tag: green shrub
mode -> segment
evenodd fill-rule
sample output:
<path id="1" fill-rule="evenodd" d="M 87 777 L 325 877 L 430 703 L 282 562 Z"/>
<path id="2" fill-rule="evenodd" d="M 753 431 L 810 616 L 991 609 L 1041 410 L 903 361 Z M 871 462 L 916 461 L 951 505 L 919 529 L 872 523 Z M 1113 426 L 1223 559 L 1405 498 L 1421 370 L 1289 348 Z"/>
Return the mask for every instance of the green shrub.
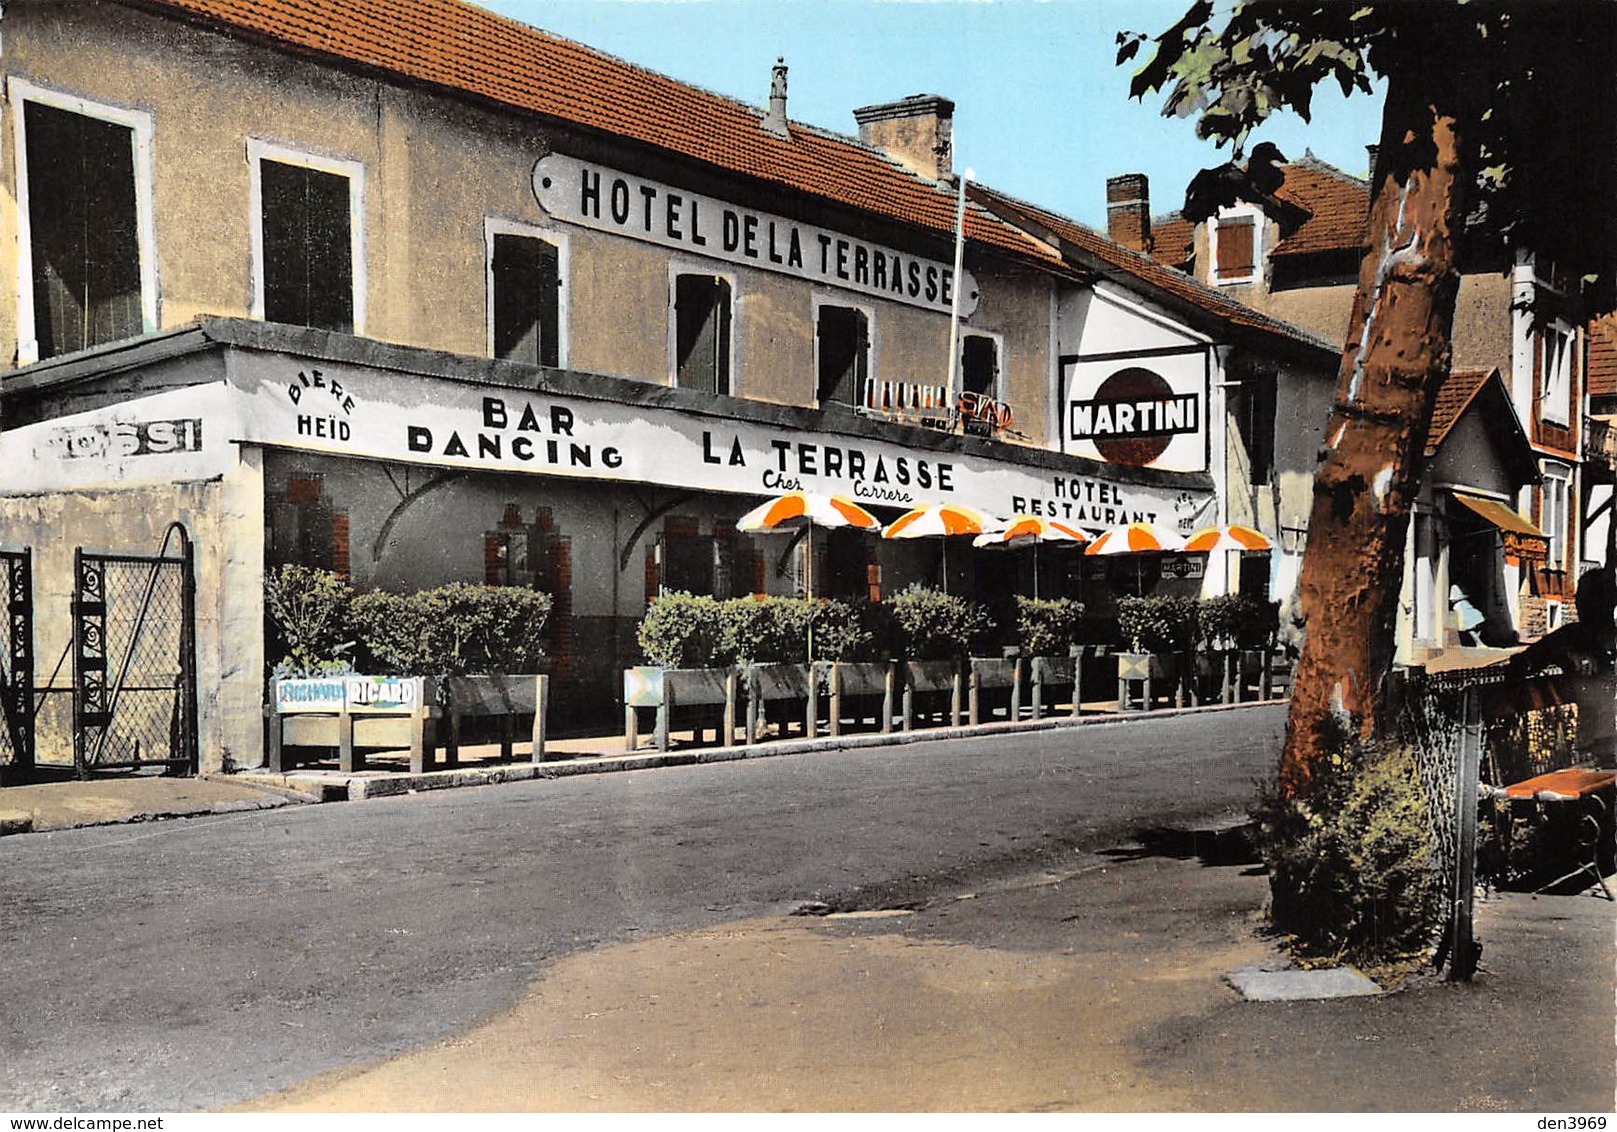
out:
<path id="1" fill-rule="evenodd" d="M 348 582 L 331 571 L 296 565 L 284 565 L 268 573 L 265 582 L 265 612 L 270 625 L 270 656 L 281 655 L 275 667 L 276 676 L 313 676 L 351 670 L 351 655 L 354 644 L 349 628 L 349 610 L 354 594 Z"/>
<path id="2" fill-rule="evenodd" d="M 720 602 L 721 637 L 716 659 L 719 664 L 752 664 L 805 663 L 808 659 L 808 628 L 814 612 L 814 603 L 807 600 L 783 597 L 743 597 Z"/>
<path id="3" fill-rule="evenodd" d="M 1017 596 L 1017 642 L 1026 656 L 1067 656 L 1071 645 L 1080 639 L 1084 604 L 1071 599 L 1039 599 Z"/>
<path id="4" fill-rule="evenodd" d="M 1270 646 L 1279 629 L 1279 608 L 1277 603 L 1266 602 L 1249 595 L 1232 594 L 1206 599 L 1198 603 L 1197 616 L 1200 639 L 1215 648 L 1262 649 Z"/>
<path id="5" fill-rule="evenodd" d="M 1118 602 L 1118 619 L 1121 638 L 1131 651 L 1138 653 L 1176 653 L 1188 651 L 1195 646 L 1198 631 L 1197 602 L 1191 598 L 1163 596 L 1126 597 Z"/>
<path id="6" fill-rule="evenodd" d="M 375 671 L 419 675 L 532 672 L 544 654 L 542 635 L 551 608 L 550 596 L 520 587 L 488 587 L 467 583 L 459 583 L 409 594 L 374 592 L 356 596 L 350 605 L 353 628 Z"/>
<path id="7" fill-rule="evenodd" d="M 1287 801 L 1271 794 L 1260 808 L 1260 837 L 1271 883 L 1270 919 L 1274 928 L 1290 937 L 1293 949 L 1302 958 L 1373 966 L 1416 954 L 1431 944 L 1441 923 L 1445 897 L 1428 836 L 1429 820 L 1415 755 L 1403 744 L 1366 745 L 1355 741 L 1335 743 L 1338 752 L 1316 766 L 1305 795 Z"/>
<path id="8" fill-rule="evenodd" d="M 818 603 L 813 616 L 813 651 L 815 660 L 854 662 L 882 659 L 885 655 L 883 650 L 890 635 L 887 624 L 887 611 L 884 606 L 866 601 L 850 602 L 834 599 Z"/>
<path id="9" fill-rule="evenodd" d="M 692 668 L 715 667 L 729 662 L 721 659 L 724 647 L 724 627 L 719 602 L 712 597 L 695 595 L 682 591 L 668 591 L 653 600 L 639 626 L 636 639 L 650 663 L 669 668 Z"/>
<path id="10" fill-rule="evenodd" d="M 890 603 L 896 639 L 904 656 L 909 660 L 964 659 L 969 655 L 974 638 L 990 629 L 991 623 L 987 613 L 979 606 L 960 597 L 913 585 L 895 596 Z"/>

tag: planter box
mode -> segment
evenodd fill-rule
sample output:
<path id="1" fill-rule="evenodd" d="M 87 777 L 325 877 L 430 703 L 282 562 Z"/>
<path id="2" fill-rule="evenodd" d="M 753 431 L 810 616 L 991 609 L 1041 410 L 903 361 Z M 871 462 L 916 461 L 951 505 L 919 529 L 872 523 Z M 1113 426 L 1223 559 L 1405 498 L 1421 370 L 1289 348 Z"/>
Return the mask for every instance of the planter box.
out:
<path id="1" fill-rule="evenodd" d="M 490 717 L 499 719 L 501 757 L 509 760 L 513 755 L 515 724 L 517 716 L 532 715 L 531 737 L 533 762 L 543 762 L 550 676 L 537 674 L 490 674 L 486 675 L 444 677 L 438 681 L 438 696 L 448 720 L 448 736 L 445 748 L 445 764 L 454 765 L 458 762 L 462 722 L 466 718 Z"/>
<path id="2" fill-rule="evenodd" d="M 1020 658 L 995 659 L 974 657 L 970 659 L 968 701 L 968 722 L 975 725 L 982 721 L 982 692 L 987 691 L 1009 691 L 1008 721 L 1016 721 L 1020 716 L 1022 695 L 1023 667 Z"/>
<path id="3" fill-rule="evenodd" d="M 803 720 L 803 737 L 813 737 L 816 732 L 820 689 L 828 677 L 825 665 L 792 664 L 751 665 L 742 671 L 747 699 L 745 743 L 756 742 L 766 703 L 782 701 L 803 701 L 805 705 Z"/>
<path id="4" fill-rule="evenodd" d="M 884 734 L 891 733 L 897 678 L 896 665 L 885 662 L 838 662 L 831 665 L 829 676 L 830 707 L 829 711 L 830 733 L 833 737 L 841 735 L 845 697 L 882 697 L 879 720 L 879 731 Z"/>
<path id="5" fill-rule="evenodd" d="M 288 765 L 286 746 L 336 747 L 340 771 L 350 773 L 365 769 L 364 749 L 408 749 L 412 774 L 432 768 L 435 753 L 434 722 L 439 716 L 440 682 L 434 677 L 378 677 L 352 674 L 315 680 L 276 680 L 271 690 L 272 702 L 266 713 L 268 763 L 272 773 L 282 773 Z"/>
<path id="6" fill-rule="evenodd" d="M 1140 709 L 1151 710 L 1166 688 L 1177 706 L 1181 697 L 1180 658 L 1174 654 L 1136 653 L 1123 652 L 1117 654 L 1117 670 L 1119 710 L 1135 710 L 1136 687 L 1138 691 Z"/>
<path id="7" fill-rule="evenodd" d="M 1068 657 L 1032 657 L 1029 661 L 1032 719 L 1042 718 L 1046 706 L 1055 704 L 1054 689 L 1062 687 L 1072 687 L 1072 716 L 1077 717 L 1080 713 L 1082 673 L 1082 657 L 1076 654 Z"/>
<path id="8" fill-rule="evenodd" d="M 914 715 L 914 694 L 919 693 L 946 693 L 950 695 L 950 726 L 958 726 L 960 722 L 962 681 L 959 663 L 953 660 L 905 661 L 902 718 L 902 728 L 906 731 L 913 729 Z"/>
<path id="9" fill-rule="evenodd" d="M 716 737 L 725 746 L 733 746 L 736 702 L 738 698 L 738 674 L 736 669 L 671 669 L 654 666 L 637 666 L 624 672 L 625 733 L 627 749 L 632 750 L 638 746 L 639 736 L 637 711 L 642 708 L 656 708 L 655 743 L 659 752 L 668 750 L 670 717 L 676 707 L 723 705 L 723 721 Z"/>

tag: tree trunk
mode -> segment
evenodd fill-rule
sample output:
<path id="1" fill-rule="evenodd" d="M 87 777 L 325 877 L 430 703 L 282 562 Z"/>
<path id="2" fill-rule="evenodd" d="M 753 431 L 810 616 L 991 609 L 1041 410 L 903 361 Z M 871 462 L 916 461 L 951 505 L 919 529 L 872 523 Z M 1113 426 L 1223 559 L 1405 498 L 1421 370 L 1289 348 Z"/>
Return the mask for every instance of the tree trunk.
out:
<path id="1" fill-rule="evenodd" d="M 1333 410 L 1315 474 L 1314 495 L 1299 585 L 1305 640 L 1294 686 L 1279 779 L 1281 793 L 1293 797 L 1307 786 L 1315 760 L 1323 756 L 1334 729 L 1367 736 L 1374 730 L 1385 677 L 1391 667 L 1409 516 L 1425 465 L 1424 451 L 1436 395 L 1449 370 L 1451 329 L 1459 279 L 1456 258 L 1464 217 L 1464 187 L 1470 171 L 1460 130 L 1463 109 L 1442 74 L 1456 63 L 1429 58 L 1393 72 L 1389 82 L 1363 260 Z"/>

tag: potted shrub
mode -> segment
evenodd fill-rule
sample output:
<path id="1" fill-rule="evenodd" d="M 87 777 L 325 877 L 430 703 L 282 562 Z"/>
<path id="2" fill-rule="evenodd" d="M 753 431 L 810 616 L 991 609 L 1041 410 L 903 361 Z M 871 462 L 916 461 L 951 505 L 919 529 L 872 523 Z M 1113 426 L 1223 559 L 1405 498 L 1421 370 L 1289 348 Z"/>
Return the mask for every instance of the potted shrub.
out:
<path id="1" fill-rule="evenodd" d="M 1054 688 L 1071 685 L 1074 715 L 1078 713 L 1081 696 L 1081 672 L 1080 645 L 1085 607 L 1083 603 L 1070 599 L 1037 599 L 1017 596 L 1017 639 L 1023 656 L 1027 658 L 1028 678 L 1031 684 L 1032 712 L 1035 719 L 1040 718 L 1047 702 L 1051 702 Z"/>
<path id="2" fill-rule="evenodd" d="M 864 720 L 865 710 L 853 708 L 848 701 L 875 704 L 879 696 L 879 706 L 873 707 L 875 724 L 882 733 L 891 731 L 896 698 L 896 666 L 890 658 L 895 651 L 893 621 L 889 605 L 860 600 L 855 602 L 835 600 L 821 602 L 815 610 L 813 625 L 813 652 L 817 661 L 829 662 L 824 672 L 828 697 L 828 722 L 831 736 L 841 735 L 844 719 Z"/>
<path id="3" fill-rule="evenodd" d="M 650 664 L 625 671 L 625 717 L 628 745 L 632 749 L 638 741 L 637 708 L 656 708 L 656 742 L 659 750 L 667 750 L 670 709 L 674 706 L 723 706 L 719 737 L 726 746 L 733 742 L 738 679 L 733 664 L 733 636 L 727 641 L 721 603 L 712 597 L 695 595 L 682 591 L 668 591 L 653 600 L 639 626 L 637 639 Z"/>
<path id="4" fill-rule="evenodd" d="M 961 673 L 974 638 L 990 629 L 989 619 L 981 607 L 957 596 L 914 585 L 895 596 L 891 603 L 894 633 L 904 659 L 904 727 L 913 725 L 913 695 L 949 693 L 951 722 L 958 724 L 960 713 Z"/>
<path id="5" fill-rule="evenodd" d="M 1150 708 L 1161 688 L 1178 688 L 1184 658 L 1194 647 L 1198 629 L 1195 599 L 1168 596 L 1127 597 L 1119 602 L 1119 631 L 1127 650 L 1118 656 L 1118 672 L 1120 707 L 1129 704 L 1128 687 L 1131 682 L 1143 682 L 1145 706 Z"/>
<path id="6" fill-rule="evenodd" d="M 720 651 L 742 668 L 742 684 L 747 701 L 745 739 L 748 744 L 759 737 L 759 727 L 771 704 L 796 701 L 804 702 L 803 733 L 812 736 L 816 725 L 819 685 L 809 656 L 809 643 L 816 603 L 804 599 L 758 596 L 738 598 L 720 603 Z"/>

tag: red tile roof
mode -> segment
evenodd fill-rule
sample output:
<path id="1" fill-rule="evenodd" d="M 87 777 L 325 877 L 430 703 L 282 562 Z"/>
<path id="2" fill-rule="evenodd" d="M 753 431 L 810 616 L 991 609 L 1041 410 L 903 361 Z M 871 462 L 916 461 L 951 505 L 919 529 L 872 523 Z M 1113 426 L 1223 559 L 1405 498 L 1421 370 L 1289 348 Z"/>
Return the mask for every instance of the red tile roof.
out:
<path id="1" fill-rule="evenodd" d="M 1617 314 L 1611 314 L 1597 320 L 1590 325 L 1588 338 L 1589 348 L 1587 390 L 1591 397 L 1606 397 L 1617 396 Z"/>
<path id="2" fill-rule="evenodd" d="M 1490 370 L 1451 371 L 1440 388 L 1434 408 L 1424 454 L 1429 458 L 1435 455 L 1439 447 L 1494 372 Z"/>
<path id="3" fill-rule="evenodd" d="M 1094 230 L 1074 220 L 983 186 L 972 186 L 978 198 L 997 210 L 1004 210 L 1015 224 L 1021 218 L 1048 232 L 1102 273 L 1114 275 L 1122 274 L 1229 324 L 1277 335 L 1339 355 L 1341 347 L 1299 327 L 1265 315 L 1231 299 L 1151 257 L 1120 246 Z"/>
<path id="4" fill-rule="evenodd" d="M 777 138 L 760 128 L 761 111 L 457 0 L 122 0 L 129 5 L 175 15 L 226 33 L 268 41 L 281 49 L 354 64 L 628 138 L 725 169 L 945 235 L 954 232 L 954 199 L 948 187 L 921 180 L 876 150 L 845 137 L 793 123 L 789 139 Z M 1049 248 L 985 213 L 974 210 L 967 215 L 967 238 L 1009 253 L 1054 265 L 1058 260 Z"/>
<path id="5" fill-rule="evenodd" d="M 1368 184 L 1308 154 L 1302 159 L 1284 166 L 1285 178 L 1276 196 L 1305 210 L 1309 215 L 1305 221 L 1276 245 L 1272 254 L 1280 256 L 1312 254 L 1331 251 L 1356 251 L 1363 248 L 1370 198 Z"/>
<path id="6" fill-rule="evenodd" d="M 1152 220 L 1152 257 L 1160 262 L 1176 268 L 1181 268 L 1190 263 L 1194 256 L 1194 237 L 1196 225 L 1176 211 Z"/>

